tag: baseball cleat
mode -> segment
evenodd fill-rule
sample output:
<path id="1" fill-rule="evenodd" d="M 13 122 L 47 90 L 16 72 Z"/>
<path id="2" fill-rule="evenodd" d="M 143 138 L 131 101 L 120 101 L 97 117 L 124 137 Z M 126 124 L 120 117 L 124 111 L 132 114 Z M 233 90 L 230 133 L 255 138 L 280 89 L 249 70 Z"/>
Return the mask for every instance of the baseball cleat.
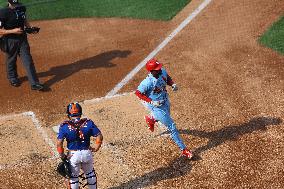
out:
<path id="1" fill-rule="evenodd" d="M 44 88 L 43 84 L 34 84 L 36 85 L 32 85 L 31 88 L 32 90 L 36 90 L 40 91 L 44 89 Z"/>
<path id="2" fill-rule="evenodd" d="M 144 118 L 150 131 L 153 132 L 154 130 L 154 128 L 155 120 L 149 116 L 144 116 Z"/>
<path id="3" fill-rule="evenodd" d="M 188 159 L 192 159 L 193 155 L 193 153 L 187 149 L 183 149 L 185 150 L 182 150 L 182 156 L 184 156 L 188 158 Z"/>
<path id="4" fill-rule="evenodd" d="M 21 84 L 20 80 L 19 79 L 15 79 L 15 80 L 10 81 L 11 86 L 15 87 L 19 87 Z"/>

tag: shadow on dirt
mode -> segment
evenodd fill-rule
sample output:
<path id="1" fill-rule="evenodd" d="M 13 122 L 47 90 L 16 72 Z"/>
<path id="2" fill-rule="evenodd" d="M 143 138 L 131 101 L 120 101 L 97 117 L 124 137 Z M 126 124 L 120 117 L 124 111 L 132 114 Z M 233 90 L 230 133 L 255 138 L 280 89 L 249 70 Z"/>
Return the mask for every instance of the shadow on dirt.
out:
<path id="1" fill-rule="evenodd" d="M 50 68 L 51 69 L 45 72 L 38 73 L 38 77 L 44 77 L 53 76 L 53 77 L 44 83 L 45 87 L 48 88 L 52 86 L 54 84 L 69 77 L 75 73 L 85 69 L 95 69 L 101 67 L 106 67 L 106 68 L 115 66 L 115 64 L 111 63 L 111 60 L 117 58 L 125 58 L 132 52 L 128 50 L 123 51 L 119 50 L 115 50 L 111 51 L 105 52 L 104 53 L 82 60 L 66 65 L 62 65 Z M 24 77 L 19 79 L 23 81 L 27 80 L 27 77 Z"/>
<path id="2" fill-rule="evenodd" d="M 250 120 L 249 122 L 238 125 L 233 125 L 223 128 L 219 130 L 210 132 L 194 130 L 180 130 L 180 134 L 186 134 L 209 139 L 207 145 L 197 148 L 194 152 L 194 156 L 193 160 L 199 160 L 202 152 L 209 150 L 218 146 L 227 141 L 234 140 L 241 136 L 245 134 L 249 134 L 253 132 L 258 130 L 263 131 L 267 130 L 267 126 L 272 125 L 278 125 L 283 122 L 280 118 L 266 117 L 258 117 Z M 136 189 L 145 187 L 153 185 L 160 181 L 179 177 L 188 174 L 191 170 L 193 165 L 186 158 L 180 157 L 169 163 L 168 167 L 162 167 L 131 180 L 116 187 L 112 187 L 111 189 Z"/>
<path id="3" fill-rule="evenodd" d="M 225 127 L 219 130 L 210 132 L 194 130 L 180 130 L 181 135 L 182 134 L 187 134 L 203 138 L 205 138 L 209 139 L 208 143 L 205 145 L 200 147 L 195 150 L 194 149 L 195 160 L 201 159 L 199 158 L 200 154 L 205 151 L 209 150 L 218 146 L 222 144 L 227 141 L 231 141 L 235 140 L 239 137 L 246 134 L 249 134 L 255 131 L 263 131 L 267 130 L 267 126 L 272 125 L 278 125 L 282 123 L 282 121 L 280 118 L 266 117 L 257 117 L 252 119 L 249 122 L 238 125 L 230 125 L 232 126 Z"/>
<path id="4" fill-rule="evenodd" d="M 145 174 L 140 177 L 135 178 L 131 180 L 116 187 L 112 187 L 109 189 L 135 189 L 142 188 L 153 185 L 160 181 L 179 177 L 185 175 L 191 171 L 192 167 L 188 160 L 183 157 L 180 157 L 169 163 L 170 164 L 166 167 L 162 167 L 150 172 Z"/>

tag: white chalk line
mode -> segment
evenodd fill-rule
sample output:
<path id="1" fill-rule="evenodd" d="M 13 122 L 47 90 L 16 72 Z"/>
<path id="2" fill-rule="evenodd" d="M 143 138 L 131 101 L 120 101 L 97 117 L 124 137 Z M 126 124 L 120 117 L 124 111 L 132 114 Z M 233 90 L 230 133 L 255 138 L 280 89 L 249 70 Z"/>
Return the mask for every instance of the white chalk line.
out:
<path id="1" fill-rule="evenodd" d="M 50 138 L 49 138 L 47 134 L 41 126 L 40 122 L 39 121 L 36 117 L 35 113 L 31 111 L 27 112 L 25 112 L 17 114 L 11 114 L 3 116 L 0 117 L 0 120 L 13 119 L 17 117 L 26 116 L 31 118 L 34 125 L 37 130 L 42 136 L 44 140 L 50 147 L 52 150 L 53 154 L 52 158 L 53 157 L 58 155 L 54 144 Z"/>
<path id="2" fill-rule="evenodd" d="M 31 111 L 27 111 L 29 112 L 25 112 L 17 114 L 13 114 L 5 115 L 0 117 L 0 120 L 13 119 L 17 117 L 25 116 L 31 118 L 34 125 L 38 132 L 40 133 L 44 140 L 48 145 L 51 149 L 53 156 L 47 159 L 50 160 L 58 158 L 59 158 L 59 155 L 56 149 L 56 147 L 53 141 L 49 138 L 47 134 L 41 126 L 40 122 L 36 117 L 35 113 Z M 112 96 L 106 97 L 95 98 L 90 100 L 86 100 L 82 102 L 85 104 L 90 104 L 104 100 L 127 95 L 128 95 L 134 92 L 130 92 L 126 93 L 118 94 Z M 13 167 L 20 164 L 21 165 L 28 165 L 28 163 L 25 163 L 17 162 L 13 164 L 4 165 L 0 165 L 0 170 L 12 168 Z M 122 163 L 122 157 L 118 157 L 118 155 L 116 155 L 120 163 Z M 114 152 L 116 154 L 117 154 L 115 150 Z M 59 126 L 55 126 L 53 127 L 57 127 Z M 108 145 L 105 146 L 108 147 Z"/>
<path id="3" fill-rule="evenodd" d="M 86 105 L 89 104 L 93 104 L 100 101 L 113 98 L 123 96 L 124 96 L 128 95 L 135 92 L 129 92 L 127 93 L 117 94 L 112 96 L 108 96 L 96 98 L 88 100 L 85 100 L 81 102 Z M 52 127 L 52 130 L 56 133 L 60 132 L 59 131 L 59 126 L 61 125 L 56 125 Z"/>
<path id="4" fill-rule="evenodd" d="M 0 118 L 0 120 L 6 120 L 12 118 L 23 116 L 23 113 L 18 113 L 20 114 L 14 114 L 2 115 Z M 24 111 L 24 113 L 25 113 L 25 112 Z"/>
<path id="5" fill-rule="evenodd" d="M 14 118 L 22 116 L 30 117 L 36 129 L 41 135 L 42 136 L 44 141 L 48 144 L 51 149 L 52 153 L 52 156 L 48 159 L 54 159 L 59 157 L 58 153 L 57 153 L 55 145 L 51 139 L 49 138 L 47 134 L 41 126 L 40 122 L 39 121 L 36 117 L 35 113 L 34 113 L 31 111 L 27 112 L 25 112 L 17 114 L 13 114 L 2 116 L 1 115 L 0 120 L 2 120 Z M 4 165 L 0 165 L 0 170 L 3 169 L 11 168 L 12 167 L 19 164 L 20 163 L 14 163 L 16 164 Z"/>
<path id="6" fill-rule="evenodd" d="M 92 104 L 96 102 L 98 102 L 102 100 L 109 99 L 117 97 L 129 95 L 130 94 L 134 92 L 128 92 L 126 93 L 116 94 L 109 96 L 107 95 L 104 97 L 95 98 L 90 100 L 84 100 L 83 103 L 86 104 Z"/>
<path id="7" fill-rule="evenodd" d="M 53 154 L 52 159 L 60 157 L 59 156 L 59 155 L 56 149 L 56 147 L 52 140 L 49 138 L 47 134 L 41 126 L 40 122 L 39 121 L 36 117 L 35 113 L 34 113 L 30 111 L 31 112 L 27 112 L 23 113 L 23 115 L 31 117 L 32 120 L 35 126 L 38 131 L 42 136 L 45 142 L 49 145 L 51 149 Z"/>
<path id="8" fill-rule="evenodd" d="M 145 65 L 148 60 L 152 58 L 166 46 L 181 30 L 185 27 L 202 11 L 212 0 L 205 0 L 183 21 L 166 39 L 157 47 L 140 63 L 119 83 L 105 96 L 112 96 L 118 93 L 118 91 L 132 79 Z"/>
<path id="9" fill-rule="evenodd" d="M 188 25 L 189 21 L 190 23 L 204 8 L 213 0 L 206 0 L 201 4 L 199 5 L 197 9 L 186 18 L 170 35 L 155 49 L 140 63 L 119 83 L 104 97 L 100 98 L 102 99 L 106 99 L 111 98 L 117 95 L 118 91 L 132 79 L 145 65 L 148 60 L 152 58 L 168 44 L 184 27 Z M 167 137 L 170 135 L 164 131 L 157 136 L 163 136 Z M 95 100 L 90 100 L 86 102 L 88 103 L 92 103 L 97 101 L 101 99 L 93 99 Z M 118 157 L 116 157 L 122 161 L 124 159 L 121 159 Z M 161 128 L 163 131 L 162 127 Z"/>

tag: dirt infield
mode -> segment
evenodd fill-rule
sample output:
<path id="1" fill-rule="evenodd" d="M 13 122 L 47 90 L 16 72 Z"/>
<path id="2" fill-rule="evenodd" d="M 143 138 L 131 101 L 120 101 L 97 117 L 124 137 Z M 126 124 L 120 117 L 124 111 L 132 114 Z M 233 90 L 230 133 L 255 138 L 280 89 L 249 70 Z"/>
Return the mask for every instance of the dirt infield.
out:
<path id="1" fill-rule="evenodd" d="M 213 0 L 207 8 L 199 15 L 158 54 L 157 58 L 163 63 L 181 89 L 176 93 L 169 91 L 172 105 L 172 115 L 185 142 L 196 154 L 193 162 L 180 157 L 179 151 L 167 135 L 161 135 L 163 128 L 157 128 L 153 134 L 147 130 L 143 118 L 146 111 L 133 94 L 129 93 L 123 96 L 83 103 L 84 115 L 93 119 L 101 129 L 105 137 L 103 148 L 95 156 L 95 166 L 98 177 L 99 188 L 252 188 L 283 188 L 284 136 L 284 57 L 258 44 L 258 38 L 283 12 L 284 2 L 280 0 L 269 1 L 261 0 L 240 1 L 226 0 Z M 170 22 L 166 22 L 120 19 L 71 19 L 35 22 L 33 24 L 42 27 L 41 33 L 37 36 L 30 37 L 32 52 L 40 78 L 50 89 L 45 92 L 31 92 L 22 66 L 18 65 L 23 85 L 19 88 L 11 88 L 4 74 L 0 75 L 2 115 L 32 111 L 36 114 L 44 131 L 55 143 L 56 136 L 50 128 L 65 119 L 65 106 L 72 101 L 82 101 L 104 96 L 130 71 L 141 61 L 184 19 L 203 1 L 193 0 L 185 9 Z M 54 172 L 57 159 L 52 159 L 52 151 L 48 145 L 44 143 L 31 120 L 18 117 L 0 118 L 0 140 L 2 144 L 0 166 L 0 188 L 64 188 L 62 178 Z M 145 77 L 146 71 L 142 70 L 120 92 L 129 92 L 135 90 L 138 83 Z M 5 73 L 5 66 L 2 60 L 0 71 Z"/>

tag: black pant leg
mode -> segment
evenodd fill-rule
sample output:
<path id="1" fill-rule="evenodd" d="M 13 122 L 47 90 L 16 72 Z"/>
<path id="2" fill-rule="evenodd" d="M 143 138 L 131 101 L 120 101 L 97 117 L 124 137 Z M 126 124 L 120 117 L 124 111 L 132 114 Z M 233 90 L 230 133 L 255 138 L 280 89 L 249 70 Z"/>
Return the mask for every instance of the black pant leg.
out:
<path id="1" fill-rule="evenodd" d="M 8 80 L 12 81 L 18 79 L 17 68 L 17 63 L 16 65 L 17 60 L 17 56 L 19 51 L 20 41 L 16 39 L 7 39 L 7 52 L 5 52 L 6 56 L 6 66 L 7 76 Z"/>
<path id="2" fill-rule="evenodd" d="M 25 37 L 22 42 L 20 46 L 20 50 L 19 54 L 25 69 L 27 74 L 28 79 L 31 85 L 38 84 L 39 82 L 39 81 L 34 64 L 30 51 L 30 47 L 27 38 Z"/>

